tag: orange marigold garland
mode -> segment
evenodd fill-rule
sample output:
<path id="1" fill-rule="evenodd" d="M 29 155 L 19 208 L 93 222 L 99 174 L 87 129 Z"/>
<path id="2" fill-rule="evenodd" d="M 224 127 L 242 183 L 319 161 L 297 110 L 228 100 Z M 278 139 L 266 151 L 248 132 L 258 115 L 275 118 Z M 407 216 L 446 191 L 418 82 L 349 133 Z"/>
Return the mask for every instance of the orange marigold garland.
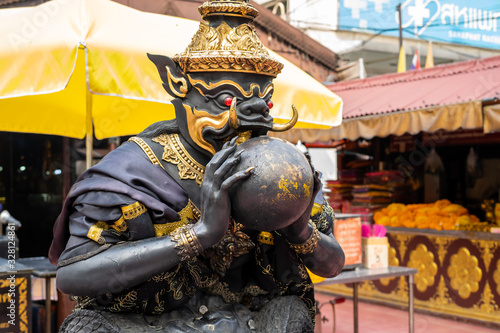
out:
<path id="1" fill-rule="evenodd" d="M 464 226 L 481 222 L 476 216 L 470 214 L 466 208 L 460 205 L 452 203 L 447 199 L 428 204 L 411 204 L 407 205 L 396 203 L 392 204 L 387 207 L 375 212 L 373 216 L 375 223 L 387 226 L 396 227 L 419 228 L 423 228 L 441 230 L 447 230 L 460 229 Z"/>

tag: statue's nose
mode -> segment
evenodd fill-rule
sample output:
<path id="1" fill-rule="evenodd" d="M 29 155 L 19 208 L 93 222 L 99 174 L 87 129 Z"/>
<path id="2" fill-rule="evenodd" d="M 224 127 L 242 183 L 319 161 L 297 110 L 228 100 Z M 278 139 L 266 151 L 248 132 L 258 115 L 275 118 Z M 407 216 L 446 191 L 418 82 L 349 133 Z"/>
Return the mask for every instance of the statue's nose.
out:
<path id="1" fill-rule="evenodd" d="M 269 108 L 266 102 L 262 98 L 254 97 L 240 104 L 240 113 L 245 116 L 260 115 L 267 117 L 269 114 Z"/>

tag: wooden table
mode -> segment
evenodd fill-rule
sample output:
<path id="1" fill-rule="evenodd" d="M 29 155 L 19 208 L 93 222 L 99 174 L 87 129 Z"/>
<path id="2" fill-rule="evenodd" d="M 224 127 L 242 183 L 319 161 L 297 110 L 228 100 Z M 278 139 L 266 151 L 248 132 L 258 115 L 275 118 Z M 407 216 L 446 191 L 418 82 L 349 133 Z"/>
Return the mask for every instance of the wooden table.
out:
<path id="1" fill-rule="evenodd" d="M 51 329 L 51 278 L 55 278 L 57 269 L 55 265 L 52 265 L 47 257 L 31 257 L 29 258 L 20 258 L 16 261 L 22 264 L 27 267 L 32 269 L 32 275 L 37 276 L 35 277 L 45 278 L 45 297 L 46 295 L 45 304 L 45 319 L 46 317 L 45 326 L 45 332 L 52 332 Z"/>
<path id="2" fill-rule="evenodd" d="M 409 327 L 409 332 L 414 333 L 414 276 L 417 272 L 417 269 L 397 266 L 399 267 L 390 266 L 386 268 L 369 269 L 361 267 L 351 270 L 342 271 L 339 275 L 333 278 L 329 278 L 321 282 L 315 284 L 315 286 L 324 286 L 334 284 L 344 284 L 353 283 L 353 290 L 354 332 L 358 333 L 358 284 L 365 281 L 376 280 L 383 278 L 391 278 L 403 276 L 408 277 L 408 305 Z"/>

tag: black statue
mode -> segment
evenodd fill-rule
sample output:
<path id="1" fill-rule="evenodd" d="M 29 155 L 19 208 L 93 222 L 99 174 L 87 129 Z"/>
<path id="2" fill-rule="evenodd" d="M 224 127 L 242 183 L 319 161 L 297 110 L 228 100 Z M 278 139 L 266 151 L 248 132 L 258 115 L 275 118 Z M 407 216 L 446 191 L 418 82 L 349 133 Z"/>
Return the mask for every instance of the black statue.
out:
<path id="1" fill-rule="evenodd" d="M 154 124 L 110 153 L 97 165 L 86 171 L 77 181 L 70 192 L 54 228 L 54 239 L 49 255 L 52 262 L 58 264 L 57 285 L 62 292 L 72 295 L 78 301 L 76 309 L 65 321 L 60 332 L 313 332 L 315 307 L 313 287 L 306 268 L 319 276 L 330 277 L 337 275 L 343 267 L 344 254 L 332 234 L 333 212 L 321 196 L 319 178 L 305 158 L 286 153 L 288 144 L 266 136 L 268 131 L 283 131 L 294 124 L 275 125 L 270 114 L 273 79 L 282 69 L 282 65 L 271 58 L 248 23 L 258 14 L 246 1 L 229 1 L 209 1 L 198 8 L 205 20 L 185 52 L 172 58 L 156 55 L 148 55 L 157 67 L 166 91 L 174 97 L 176 119 Z M 271 190 L 270 170 L 286 164 L 291 167 L 283 169 L 279 189 Z M 276 162 L 264 158 L 262 146 L 269 146 L 268 155 L 276 152 Z M 283 193 L 294 200 L 285 202 Z"/>

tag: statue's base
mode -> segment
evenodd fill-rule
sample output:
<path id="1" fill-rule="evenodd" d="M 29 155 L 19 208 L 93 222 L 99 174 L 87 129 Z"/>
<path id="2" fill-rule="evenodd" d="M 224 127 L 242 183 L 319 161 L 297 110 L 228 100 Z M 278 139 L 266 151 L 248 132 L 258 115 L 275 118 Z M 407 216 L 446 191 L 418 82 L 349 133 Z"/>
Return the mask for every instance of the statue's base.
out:
<path id="1" fill-rule="evenodd" d="M 269 302 L 258 312 L 253 312 L 239 303 L 230 304 L 223 302 L 219 296 L 212 296 L 196 295 L 186 305 L 168 313 L 160 315 L 148 315 L 132 313 L 113 313 L 106 311 L 82 309 L 74 312 L 66 318 L 61 327 L 60 333 L 134 333 L 138 332 L 149 333 L 170 332 L 168 333 L 231 332 L 251 333 L 255 332 L 292 333 L 313 332 L 314 327 L 308 310 L 304 303 L 296 296 L 279 297 Z"/>

